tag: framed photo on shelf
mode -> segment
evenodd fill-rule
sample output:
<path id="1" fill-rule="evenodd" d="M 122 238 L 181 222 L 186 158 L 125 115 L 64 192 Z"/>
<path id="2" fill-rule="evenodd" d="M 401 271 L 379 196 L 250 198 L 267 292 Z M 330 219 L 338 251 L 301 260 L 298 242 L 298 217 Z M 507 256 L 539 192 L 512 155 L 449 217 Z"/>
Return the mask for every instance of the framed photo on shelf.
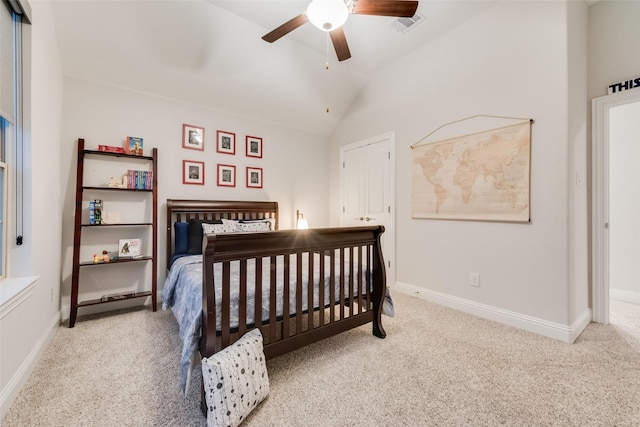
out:
<path id="1" fill-rule="evenodd" d="M 232 133 L 224 131 L 218 130 L 217 133 L 217 152 L 221 153 L 230 154 L 235 154 L 235 133 Z"/>
<path id="2" fill-rule="evenodd" d="M 183 184 L 187 184 L 204 185 L 204 162 L 195 161 L 189 160 L 183 160 Z"/>
<path id="3" fill-rule="evenodd" d="M 183 141 L 182 146 L 183 148 L 199 150 L 204 152 L 204 128 L 187 124 L 183 124 Z"/>
<path id="4" fill-rule="evenodd" d="M 141 256 L 141 239 L 119 239 L 118 248 L 118 258 L 133 258 Z"/>
<path id="5" fill-rule="evenodd" d="M 246 157 L 253 157 L 262 158 L 262 138 L 251 136 L 246 136 Z"/>
<path id="6" fill-rule="evenodd" d="M 246 167 L 246 187 L 251 188 L 263 188 L 263 169 L 254 167 Z"/>
<path id="7" fill-rule="evenodd" d="M 222 186 L 235 187 L 236 183 L 236 167 L 232 165 L 218 164 L 217 167 L 217 185 Z"/>

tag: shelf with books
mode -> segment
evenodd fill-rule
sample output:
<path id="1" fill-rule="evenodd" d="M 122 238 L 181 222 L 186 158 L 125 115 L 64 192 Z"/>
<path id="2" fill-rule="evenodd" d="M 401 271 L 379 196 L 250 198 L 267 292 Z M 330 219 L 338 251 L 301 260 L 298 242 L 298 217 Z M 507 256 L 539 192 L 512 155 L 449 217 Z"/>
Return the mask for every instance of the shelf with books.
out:
<path id="1" fill-rule="evenodd" d="M 119 301 L 134 298 L 151 297 L 152 310 L 157 311 L 157 149 L 152 147 L 150 156 L 142 155 L 141 147 L 135 154 L 121 153 L 113 147 L 96 150 L 85 149 L 85 139 L 78 139 L 78 148 L 72 282 L 69 327 L 73 327 L 77 319 L 79 307 Z M 93 295 L 108 286 L 117 286 L 120 290 L 129 286 L 139 288 L 94 299 Z M 126 264 L 136 267 L 123 267 L 114 270 L 110 268 L 85 271 L 86 266 L 121 266 Z M 115 172 L 110 184 L 103 184 L 100 180 L 109 175 L 104 171 Z M 90 296 L 88 301 L 79 302 L 80 294 Z M 128 244 L 125 254 L 122 247 L 124 242 Z M 85 162 L 97 162 L 90 165 L 85 168 Z M 114 183 L 127 186 L 110 186 Z M 114 239 L 115 232 L 120 235 Z M 137 175 L 136 179 L 127 178 Z M 97 191 L 110 193 L 93 193 Z M 111 211 L 105 212 L 105 207 Z"/>
<path id="2" fill-rule="evenodd" d="M 136 155 L 124 153 L 95 150 L 85 149 L 83 151 L 85 155 L 96 155 L 108 157 L 125 158 L 145 160 L 153 161 L 153 156 Z"/>
<path id="3" fill-rule="evenodd" d="M 118 188 L 114 187 L 94 186 L 87 186 L 82 188 L 85 190 L 89 190 L 108 191 L 130 191 L 134 192 L 136 191 L 141 192 L 139 191 L 145 192 L 143 191 L 152 192 L 153 190 L 154 189 L 132 188 Z"/>

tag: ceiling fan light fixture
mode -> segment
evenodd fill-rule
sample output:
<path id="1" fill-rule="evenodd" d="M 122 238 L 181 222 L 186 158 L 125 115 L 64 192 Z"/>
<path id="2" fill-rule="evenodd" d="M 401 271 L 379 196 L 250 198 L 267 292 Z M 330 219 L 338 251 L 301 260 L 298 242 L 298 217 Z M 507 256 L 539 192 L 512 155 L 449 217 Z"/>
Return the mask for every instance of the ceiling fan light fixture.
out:
<path id="1" fill-rule="evenodd" d="M 309 5 L 306 12 L 307 17 L 312 24 L 321 30 L 328 32 L 336 29 L 342 26 L 347 20 L 349 12 L 345 3 L 341 0 L 313 0 Z"/>

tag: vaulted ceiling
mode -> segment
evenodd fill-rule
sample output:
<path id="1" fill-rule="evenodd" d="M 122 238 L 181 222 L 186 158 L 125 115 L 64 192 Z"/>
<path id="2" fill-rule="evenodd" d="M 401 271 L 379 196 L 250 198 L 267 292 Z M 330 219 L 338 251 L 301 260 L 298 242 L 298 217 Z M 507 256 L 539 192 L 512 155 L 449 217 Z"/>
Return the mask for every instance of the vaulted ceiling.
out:
<path id="1" fill-rule="evenodd" d="M 52 6 L 63 62 L 63 71 L 66 75 L 156 95 L 187 103 L 258 119 L 328 136 L 373 74 L 491 6 L 496 1 L 420 1 L 418 13 L 424 17 L 421 23 L 405 33 L 398 32 L 393 25 L 394 18 L 357 15 L 350 15 L 344 29 L 352 57 L 339 63 L 327 35 L 308 23 L 272 44 L 261 40 L 262 35 L 306 10 L 309 0 L 109 0 L 53 0 Z M 329 70 L 324 69 L 328 58 Z"/>

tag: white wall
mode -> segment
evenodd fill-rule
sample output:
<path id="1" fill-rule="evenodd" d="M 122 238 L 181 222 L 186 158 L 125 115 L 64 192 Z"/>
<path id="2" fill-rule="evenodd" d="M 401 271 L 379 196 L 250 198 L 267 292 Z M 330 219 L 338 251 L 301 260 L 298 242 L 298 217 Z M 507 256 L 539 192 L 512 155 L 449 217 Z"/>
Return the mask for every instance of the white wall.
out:
<path id="1" fill-rule="evenodd" d="M 311 226 L 328 226 L 328 158 L 327 137 L 308 133 L 150 95 L 65 76 L 64 83 L 64 111 L 63 142 L 60 157 L 64 175 L 62 285 L 62 298 L 64 314 L 68 313 L 72 266 L 74 206 L 77 138 L 85 138 L 86 147 L 96 149 L 98 145 L 122 145 L 127 135 L 143 137 L 145 150 L 158 147 L 159 248 L 158 287 L 160 291 L 165 276 L 166 218 L 165 211 L 166 199 L 274 200 L 279 202 L 281 228 L 293 228 L 296 208 L 304 212 Z M 182 123 L 205 127 L 205 151 L 199 151 L 182 148 Z M 182 161 L 186 160 L 205 161 L 205 186 L 182 184 Z M 216 163 L 236 165 L 236 188 L 218 187 L 216 182 Z M 236 155 L 216 153 L 216 129 L 236 133 Z M 263 167 L 263 189 L 249 189 L 245 187 L 245 166 Z M 257 136 L 263 138 L 263 159 L 247 158 L 245 154 L 245 135 Z M 89 285 L 83 291 L 104 292 Z M 96 305 L 95 310 L 113 309 L 114 303 L 111 307 Z M 78 314 L 87 314 L 91 308 L 86 308 Z"/>
<path id="2" fill-rule="evenodd" d="M 61 214 L 60 195 L 60 168 L 59 155 L 62 106 L 62 73 L 55 32 L 47 2 L 31 2 L 34 25 L 31 27 L 32 55 L 25 60 L 32 70 L 32 79 L 25 95 L 29 100 L 24 106 L 31 116 L 31 133 L 25 136 L 32 146 L 24 153 L 27 160 L 25 190 L 27 212 L 34 213 L 25 220 L 25 248 L 30 248 L 30 252 L 19 256 L 27 257 L 30 262 L 20 264 L 30 269 L 19 273 L 39 276 L 34 286 L 16 297 L 0 310 L 0 418 L 5 414 L 34 367 L 59 323 L 60 235 Z"/>
<path id="3" fill-rule="evenodd" d="M 567 185 L 569 193 L 567 225 L 568 229 L 568 264 L 569 272 L 567 280 L 569 303 L 567 321 L 569 325 L 581 321 L 584 327 L 590 319 L 590 310 L 585 310 L 589 305 L 590 288 L 589 283 L 589 214 L 590 208 L 588 196 L 589 188 L 588 173 L 588 128 L 587 93 L 588 76 L 587 72 L 588 54 L 588 8 L 584 2 L 568 1 L 567 6 L 567 56 L 568 102 L 567 106 L 568 122 L 568 174 Z"/>
<path id="4" fill-rule="evenodd" d="M 396 199 L 397 273 L 398 289 L 418 292 L 427 298 L 571 342 L 588 322 L 586 247 L 575 253 L 571 250 L 586 240 L 586 188 L 574 186 L 576 170 L 585 173 L 586 77 L 584 68 L 586 52 L 586 4 L 567 5 L 561 2 L 502 2 L 377 74 L 358 98 L 332 137 L 332 176 L 336 176 L 338 146 L 389 130 L 396 131 Z M 411 146 L 441 125 L 478 114 L 531 118 L 535 120 L 532 130 L 531 167 L 531 224 L 520 224 L 459 221 L 415 220 L 411 218 Z M 332 179 L 332 212 L 337 212 L 339 190 L 337 179 Z M 469 272 L 480 272 L 482 285 L 478 288 L 469 286 Z M 573 76 L 583 83 L 583 88 L 569 82 Z M 578 225 L 569 227 L 575 217 Z"/>
<path id="5" fill-rule="evenodd" d="M 640 178 L 637 161 L 640 157 L 640 102 L 613 107 L 610 112 L 609 159 L 611 167 L 609 171 L 609 217 L 611 225 L 609 232 L 610 245 L 609 282 L 611 297 L 640 303 L 640 262 L 640 188 Z"/>
<path id="6" fill-rule="evenodd" d="M 588 42 L 589 48 L 589 58 L 588 62 L 589 76 L 588 94 L 589 99 L 606 95 L 609 85 L 630 79 L 640 77 L 640 57 L 637 53 L 640 49 L 640 2 L 636 1 L 614 0 L 605 0 L 590 6 L 588 14 L 589 34 Z"/>

